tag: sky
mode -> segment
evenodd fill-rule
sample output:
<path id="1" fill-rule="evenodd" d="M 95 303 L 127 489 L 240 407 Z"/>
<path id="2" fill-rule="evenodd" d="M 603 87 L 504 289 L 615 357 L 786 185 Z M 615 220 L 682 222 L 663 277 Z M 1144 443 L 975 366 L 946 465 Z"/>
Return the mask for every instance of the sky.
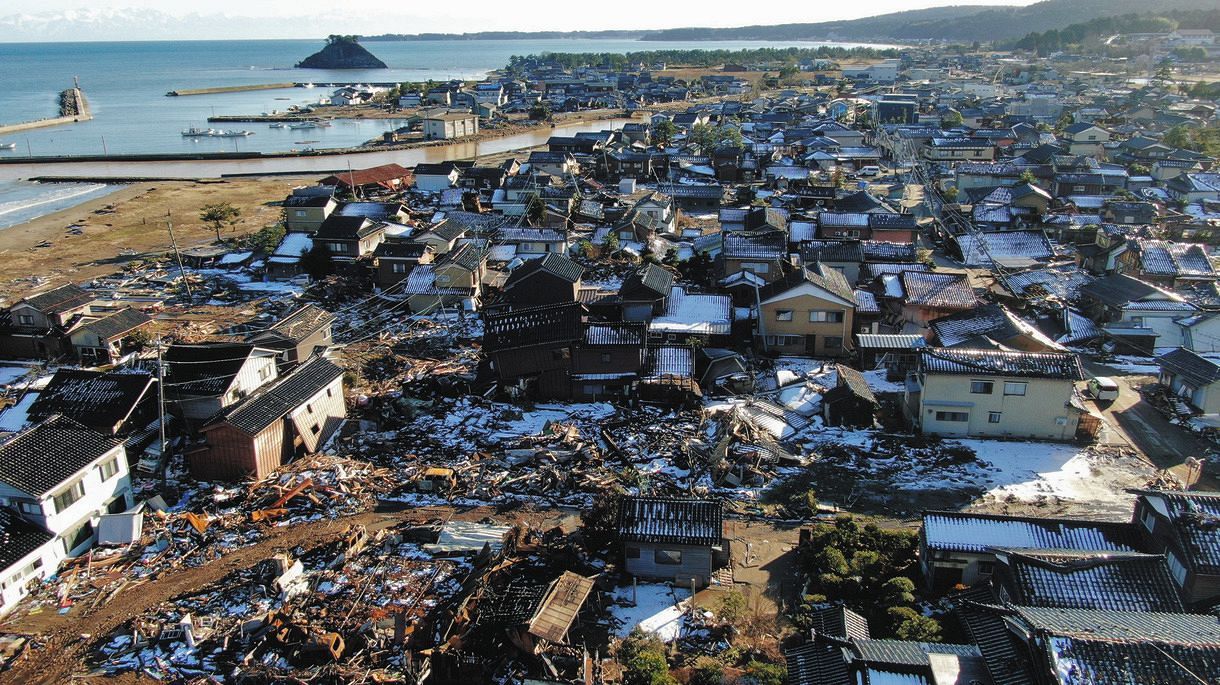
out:
<path id="1" fill-rule="evenodd" d="M 524 0 L 516 3 L 499 0 L 467 0 L 461 3 L 441 3 L 431 6 L 421 2 L 353 0 L 339 3 L 328 0 L 209 0 L 203 4 L 170 0 L 4 0 L 0 5 L 0 23 L 13 24 L 21 14 L 41 19 L 67 12 L 108 13 L 132 9 L 152 10 L 180 18 L 190 14 L 239 17 L 296 19 L 302 24 L 312 24 L 318 16 L 334 22 L 342 32 L 380 33 L 465 32 L 488 30 L 560 30 L 632 28 L 665 28 L 691 26 L 732 26 L 839 20 L 942 5 L 1029 5 L 1035 0 L 871 0 L 867 3 L 815 2 L 808 0 L 771 0 L 764 12 L 726 11 L 719 9 L 730 5 L 724 0 L 626 0 L 590 2 Z M 292 24 L 276 26 L 276 34 L 290 30 Z M 305 35 L 316 35 L 316 31 L 306 30 Z"/>

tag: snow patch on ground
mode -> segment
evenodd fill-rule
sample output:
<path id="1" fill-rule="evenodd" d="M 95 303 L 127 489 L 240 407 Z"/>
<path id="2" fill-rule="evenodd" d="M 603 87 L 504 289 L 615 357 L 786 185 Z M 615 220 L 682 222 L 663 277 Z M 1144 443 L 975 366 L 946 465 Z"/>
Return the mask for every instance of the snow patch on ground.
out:
<path id="1" fill-rule="evenodd" d="M 861 372 L 870 389 L 875 392 L 897 393 L 901 393 L 905 391 L 905 387 L 903 383 L 899 381 L 889 381 L 886 377 L 887 371 L 883 369 Z"/>
<path id="2" fill-rule="evenodd" d="M 612 595 L 614 603 L 611 607 L 611 615 L 618 625 L 616 633 L 620 638 L 627 637 L 637 625 L 644 632 L 653 634 L 662 640 L 668 642 L 676 639 L 681 635 L 684 622 L 684 617 L 691 595 L 689 591 L 658 584 L 640 584 L 634 589 L 636 604 L 632 607 L 633 588 L 629 586 L 617 589 Z"/>

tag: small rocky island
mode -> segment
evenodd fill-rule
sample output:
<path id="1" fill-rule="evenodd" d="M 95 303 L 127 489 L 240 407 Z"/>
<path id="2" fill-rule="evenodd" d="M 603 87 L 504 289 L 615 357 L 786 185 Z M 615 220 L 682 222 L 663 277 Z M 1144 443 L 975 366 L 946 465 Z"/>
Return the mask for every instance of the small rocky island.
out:
<path id="1" fill-rule="evenodd" d="M 324 48 L 296 64 L 296 68 L 331 69 L 387 69 L 387 65 L 358 43 L 358 36 L 350 35 L 332 35 L 327 38 L 327 43 Z"/>

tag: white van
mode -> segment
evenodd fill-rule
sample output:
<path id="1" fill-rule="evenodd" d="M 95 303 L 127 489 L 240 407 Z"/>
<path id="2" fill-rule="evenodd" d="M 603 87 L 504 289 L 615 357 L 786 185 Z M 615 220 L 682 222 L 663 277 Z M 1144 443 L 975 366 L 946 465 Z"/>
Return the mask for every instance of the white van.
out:
<path id="1" fill-rule="evenodd" d="M 880 167 L 873 165 L 868 165 L 860 168 L 859 173 L 860 177 L 861 176 L 869 177 L 878 175 L 880 172 Z"/>
<path id="2" fill-rule="evenodd" d="M 1088 390 L 1091 397 L 1098 402 L 1110 402 L 1116 400 L 1119 396 L 1119 385 L 1112 378 L 1106 377 L 1094 377 L 1088 383 Z"/>

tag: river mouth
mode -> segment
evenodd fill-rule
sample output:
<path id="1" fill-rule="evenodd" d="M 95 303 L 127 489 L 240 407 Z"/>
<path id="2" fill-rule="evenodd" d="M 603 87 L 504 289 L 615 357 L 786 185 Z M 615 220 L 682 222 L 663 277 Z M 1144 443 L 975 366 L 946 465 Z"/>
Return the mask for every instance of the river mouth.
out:
<path id="1" fill-rule="evenodd" d="M 571 136 L 577 133 L 616 129 L 640 119 L 621 117 L 551 126 L 543 125 L 523 132 L 472 142 L 457 142 L 394 150 L 344 151 L 329 153 L 323 150 L 304 155 L 212 156 L 146 156 L 128 160 L 105 158 L 84 161 L 65 158 L 50 160 L 13 160 L 0 164 L 0 181 L 40 178 L 54 179 L 126 181 L 141 180 L 175 180 L 237 176 L 328 173 L 354 168 L 365 168 L 393 163 L 408 167 L 424 163 L 477 159 L 483 156 L 498 155 L 545 145 L 550 136 Z"/>

